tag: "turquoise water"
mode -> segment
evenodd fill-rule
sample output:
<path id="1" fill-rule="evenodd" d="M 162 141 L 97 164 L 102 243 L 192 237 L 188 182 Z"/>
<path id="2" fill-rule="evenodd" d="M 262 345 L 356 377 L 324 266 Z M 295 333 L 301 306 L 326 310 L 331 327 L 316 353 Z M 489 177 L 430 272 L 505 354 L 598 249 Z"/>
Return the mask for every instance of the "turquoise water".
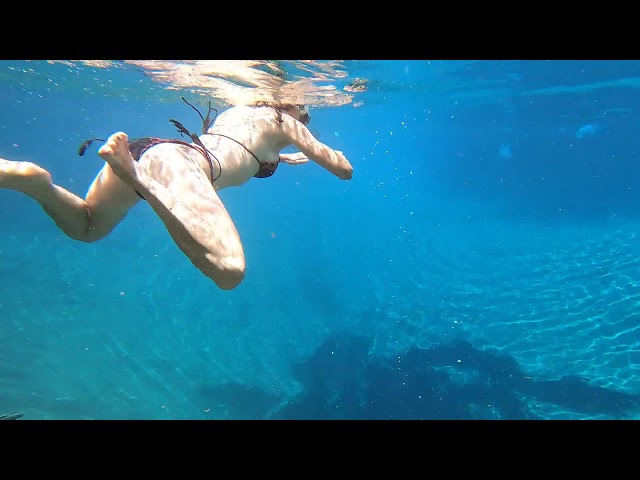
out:
<path id="1" fill-rule="evenodd" d="M 110 236 L 94 244 L 77 243 L 62 234 L 34 201 L 16 192 L 0 190 L 0 415 L 21 412 L 25 419 L 247 419 L 312 418 L 511 419 L 635 419 L 640 415 L 640 294 L 640 203 L 637 191 L 640 178 L 638 124 L 640 61 L 371 61 L 344 62 L 345 77 L 334 80 L 340 90 L 355 78 L 367 78 L 367 91 L 355 92 L 351 104 L 312 107 L 310 129 L 318 139 L 347 155 L 355 169 L 351 182 L 341 182 L 313 164 L 278 169 L 276 176 L 220 192 L 243 240 L 248 267 L 246 279 L 235 291 L 221 291 L 181 254 L 147 203 L 139 203 Z M 131 136 L 177 137 L 169 117 L 196 128 L 200 119 L 178 97 L 186 92 L 170 90 L 135 68 L 102 69 L 35 62 L 1 61 L 0 72 L 0 158 L 34 161 L 50 171 L 56 183 L 82 196 L 102 164 L 93 146 L 83 158 L 76 153 L 83 140 L 123 130 Z"/>

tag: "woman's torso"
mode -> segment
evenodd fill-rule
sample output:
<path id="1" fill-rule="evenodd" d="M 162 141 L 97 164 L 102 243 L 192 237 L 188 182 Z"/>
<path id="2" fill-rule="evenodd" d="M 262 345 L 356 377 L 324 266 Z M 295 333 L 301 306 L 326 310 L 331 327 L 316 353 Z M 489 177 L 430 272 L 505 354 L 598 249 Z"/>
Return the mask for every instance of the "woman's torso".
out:
<path id="1" fill-rule="evenodd" d="M 142 155 L 141 160 L 147 157 L 163 158 L 169 155 L 181 156 L 184 160 L 194 162 L 205 171 L 207 178 L 213 178 L 214 187 L 218 190 L 232 186 L 242 185 L 256 175 L 262 162 L 273 164 L 278 163 L 280 151 L 290 144 L 282 133 L 278 112 L 272 107 L 263 107 L 235 106 L 221 113 L 207 133 L 198 137 L 206 148 L 211 164 L 203 154 L 196 149 L 170 143 L 153 146 Z"/>

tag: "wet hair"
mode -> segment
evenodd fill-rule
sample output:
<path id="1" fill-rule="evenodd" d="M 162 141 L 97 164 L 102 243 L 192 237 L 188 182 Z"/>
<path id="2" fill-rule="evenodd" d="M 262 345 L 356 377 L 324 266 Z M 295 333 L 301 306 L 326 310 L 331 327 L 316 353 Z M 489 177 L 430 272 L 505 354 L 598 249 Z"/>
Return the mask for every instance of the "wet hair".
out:
<path id="1" fill-rule="evenodd" d="M 300 110 L 300 114 L 299 121 L 305 125 L 305 126 L 309 124 L 311 118 L 309 113 L 304 105 L 297 105 L 296 107 Z"/>

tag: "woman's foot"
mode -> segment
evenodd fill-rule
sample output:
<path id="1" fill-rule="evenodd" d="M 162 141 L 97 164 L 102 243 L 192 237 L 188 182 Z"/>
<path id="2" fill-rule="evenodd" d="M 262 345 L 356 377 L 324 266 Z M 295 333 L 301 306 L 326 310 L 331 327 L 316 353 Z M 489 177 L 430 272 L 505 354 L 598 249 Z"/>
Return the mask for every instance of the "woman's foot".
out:
<path id="1" fill-rule="evenodd" d="M 130 183 L 131 177 L 136 177 L 135 166 L 135 162 L 128 147 L 128 136 L 121 131 L 110 136 L 105 144 L 99 149 L 98 153 L 101 158 L 110 165 L 111 168 L 118 177 L 126 183 Z"/>

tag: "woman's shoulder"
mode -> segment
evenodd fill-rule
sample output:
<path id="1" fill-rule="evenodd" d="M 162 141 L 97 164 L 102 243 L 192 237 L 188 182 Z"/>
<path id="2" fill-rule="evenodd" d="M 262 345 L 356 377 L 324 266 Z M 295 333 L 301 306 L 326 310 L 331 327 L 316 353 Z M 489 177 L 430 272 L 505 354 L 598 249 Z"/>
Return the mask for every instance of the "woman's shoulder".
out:
<path id="1" fill-rule="evenodd" d="M 235 105 L 225 110 L 219 114 L 218 118 L 220 119 L 224 118 L 241 117 L 259 117 L 267 115 L 273 115 L 273 108 L 266 106 L 238 105 Z"/>
<path id="2" fill-rule="evenodd" d="M 273 108 L 262 106 L 240 105 L 236 105 L 225 110 L 218 115 L 213 127 L 231 127 L 239 125 L 246 125 L 250 123 L 258 121 L 276 119 Z"/>

